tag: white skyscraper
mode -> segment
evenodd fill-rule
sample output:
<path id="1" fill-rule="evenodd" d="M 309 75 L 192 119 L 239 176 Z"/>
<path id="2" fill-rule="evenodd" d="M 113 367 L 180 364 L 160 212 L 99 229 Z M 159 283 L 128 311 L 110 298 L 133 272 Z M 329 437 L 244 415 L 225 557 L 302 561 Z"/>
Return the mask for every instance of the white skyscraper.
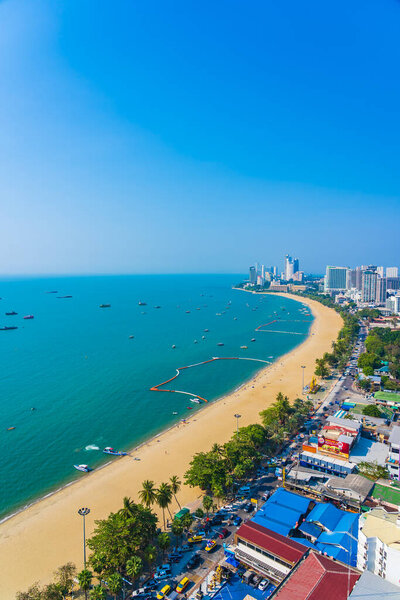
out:
<path id="1" fill-rule="evenodd" d="M 297 271 L 299 263 L 298 259 L 295 259 L 295 262 L 292 257 L 288 255 L 285 256 L 284 269 L 284 279 L 287 281 L 293 280 L 293 275 L 295 271 L 295 266 L 297 266 Z"/>
<path id="2" fill-rule="evenodd" d="M 390 278 L 393 277 L 398 277 L 398 271 L 399 271 L 398 267 L 387 267 L 386 270 L 386 277 Z"/>
<path id="3" fill-rule="evenodd" d="M 380 277 L 383 278 L 385 276 L 384 272 L 385 270 L 383 266 L 378 266 L 377 268 L 377 272 Z"/>

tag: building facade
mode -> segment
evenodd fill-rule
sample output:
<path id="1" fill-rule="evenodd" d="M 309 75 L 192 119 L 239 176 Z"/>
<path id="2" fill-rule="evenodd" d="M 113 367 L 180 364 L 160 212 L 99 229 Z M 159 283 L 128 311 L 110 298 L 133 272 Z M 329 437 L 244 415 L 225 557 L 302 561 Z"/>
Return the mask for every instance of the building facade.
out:
<path id="1" fill-rule="evenodd" d="M 326 270 L 324 288 L 326 293 L 344 291 L 346 290 L 347 273 L 348 269 L 346 267 L 328 266 L 327 265 Z"/>
<path id="2" fill-rule="evenodd" d="M 399 271 L 398 267 L 387 267 L 386 270 L 386 277 L 391 278 L 398 278 L 399 276 Z"/>
<path id="3" fill-rule="evenodd" d="M 361 301 L 364 303 L 375 303 L 376 299 L 377 289 L 377 283 L 378 275 L 376 271 L 371 269 L 363 271 L 362 278 L 362 292 Z"/>

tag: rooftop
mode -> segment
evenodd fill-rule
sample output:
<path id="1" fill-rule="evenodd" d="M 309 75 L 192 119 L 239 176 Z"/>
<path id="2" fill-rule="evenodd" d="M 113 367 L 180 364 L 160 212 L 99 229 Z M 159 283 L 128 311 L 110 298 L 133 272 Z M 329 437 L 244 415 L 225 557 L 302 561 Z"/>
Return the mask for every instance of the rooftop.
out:
<path id="1" fill-rule="evenodd" d="M 364 461 L 376 463 L 384 467 L 389 453 L 389 449 L 386 444 L 361 437 L 352 450 L 350 457 L 350 462 L 358 464 Z"/>
<path id="2" fill-rule="evenodd" d="M 354 587 L 352 592 L 349 597 L 352 600 L 371 600 L 371 598 L 381 598 L 385 600 L 400 600 L 400 587 L 397 586 L 376 575 L 369 571 L 365 571 L 361 575 Z"/>
<path id="3" fill-rule="evenodd" d="M 393 444 L 398 445 L 400 444 L 400 426 L 394 426 L 389 437 L 389 443 Z"/>
<path id="4" fill-rule="evenodd" d="M 246 540 L 259 547 L 267 550 L 273 554 L 292 564 L 296 563 L 301 559 L 305 552 L 305 548 L 300 544 L 286 537 L 268 529 L 256 523 L 250 521 L 241 525 L 236 533 L 236 537 Z"/>
<path id="5" fill-rule="evenodd" d="M 327 421 L 329 423 L 333 425 L 336 425 L 345 429 L 355 429 L 353 430 L 359 431 L 361 426 L 359 425 L 361 424 L 356 421 L 351 419 L 346 419 L 335 417 L 328 416 Z"/>
<path id="6" fill-rule="evenodd" d="M 348 597 L 348 589 L 352 590 L 355 583 L 360 576 L 359 572 L 354 569 L 350 569 L 345 565 L 334 561 L 327 557 L 315 553 L 312 550 L 305 560 L 300 563 L 298 567 L 291 572 L 283 583 L 278 592 L 274 597 L 274 600 L 346 600 Z"/>
<path id="7" fill-rule="evenodd" d="M 335 477 L 331 477 L 327 483 L 327 487 L 336 490 L 349 490 L 361 496 L 361 500 L 364 500 L 369 494 L 371 490 L 374 485 L 374 483 L 365 477 L 361 475 L 357 474 L 348 474 L 345 478 Z"/>
<path id="8" fill-rule="evenodd" d="M 380 539 L 384 544 L 400 552 L 400 525 L 397 525 L 398 513 L 388 513 L 382 508 L 375 508 L 361 516 L 360 524 L 362 531 L 367 538 L 375 537 Z"/>
<path id="9" fill-rule="evenodd" d="M 310 504 L 310 499 L 288 491 L 283 488 L 278 488 L 274 493 L 257 512 L 251 521 L 282 535 L 288 535 L 291 529 L 293 529 L 299 521 L 300 517 L 307 512 Z"/>

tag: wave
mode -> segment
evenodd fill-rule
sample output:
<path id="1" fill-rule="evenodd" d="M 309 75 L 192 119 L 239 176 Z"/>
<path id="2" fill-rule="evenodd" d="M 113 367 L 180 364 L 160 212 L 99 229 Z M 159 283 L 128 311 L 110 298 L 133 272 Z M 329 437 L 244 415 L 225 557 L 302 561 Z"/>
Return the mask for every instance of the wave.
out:
<path id="1" fill-rule="evenodd" d="M 97 446 L 92 444 L 87 446 L 86 445 L 85 450 L 89 451 L 93 450 L 97 450 L 101 449 Z"/>

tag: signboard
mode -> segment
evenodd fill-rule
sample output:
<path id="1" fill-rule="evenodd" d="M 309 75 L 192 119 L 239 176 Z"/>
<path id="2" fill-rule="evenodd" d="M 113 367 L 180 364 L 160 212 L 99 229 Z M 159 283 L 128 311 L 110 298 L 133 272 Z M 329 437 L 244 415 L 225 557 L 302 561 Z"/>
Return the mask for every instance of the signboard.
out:
<path id="1" fill-rule="evenodd" d="M 329 453 L 345 458 L 349 458 L 350 447 L 348 443 L 330 439 L 322 435 L 318 436 L 318 450 Z"/>
<path id="2" fill-rule="evenodd" d="M 251 497 L 250 502 L 256 505 L 257 507 L 257 499 L 252 498 Z"/>

